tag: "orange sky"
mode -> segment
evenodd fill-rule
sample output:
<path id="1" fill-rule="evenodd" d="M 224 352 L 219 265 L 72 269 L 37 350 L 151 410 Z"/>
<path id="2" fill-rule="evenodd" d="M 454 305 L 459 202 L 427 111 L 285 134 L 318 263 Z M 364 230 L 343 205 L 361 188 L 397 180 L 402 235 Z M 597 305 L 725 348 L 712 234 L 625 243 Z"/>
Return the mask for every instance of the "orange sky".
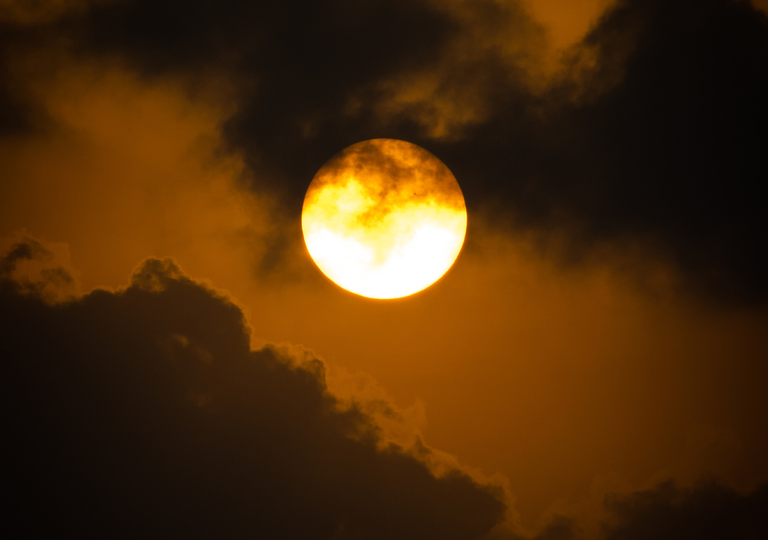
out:
<path id="1" fill-rule="evenodd" d="M 84 292 L 95 286 L 122 286 L 134 265 L 147 256 L 174 256 L 186 271 L 232 293 L 248 310 L 257 340 L 299 343 L 345 371 L 369 374 L 400 407 L 424 409 L 426 420 L 418 426 L 428 443 L 491 475 L 500 473 L 508 478 L 524 523 L 532 526 L 552 504 L 575 505 L 590 497 L 590 490 L 636 488 L 668 474 L 690 483 L 706 472 L 722 475 L 745 487 L 768 474 L 761 457 L 768 449 L 768 441 L 760 433 L 766 401 L 748 403 L 761 394 L 763 371 L 751 371 L 766 354 L 765 315 L 711 311 L 679 300 L 660 284 L 650 297 L 603 261 L 570 270 L 559 269 L 530 250 L 525 239 L 483 232 L 482 216 L 469 216 L 475 234 L 450 273 L 430 289 L 409 298 L 383 302 L 358 297 L 333 285 L 314 268 L 298 242 L 287 277 L 257 275 L 255 267 L 269 220 L 270 204 L 237 186 L 242 165 L 236 156 L 211 157 L 210 146 L 218 135 L 218 110 L 187 101 L 171 86 L 147 88 L 118 72 L 59 82 L 47 99 L 62 127 L 51 136 L 5 144 L 2 165 L 4 200 L 15 201 L 0 217 L 1 228 L 8 233 L 22 229 L 47 240 L 67 243 Z"/>
<path id="2" fill-rule="evenodd" d="M 469 239 L 454 267 L 437 284 L 411 297 L 383 302 L 356 296 L 330 283 L 312 264 L 300 239 L 295 214 L 286 216 L 273 194 L 248 188 L 253 176 L 241 151 L 222 148 L 224 122 L 234 111 L 220 87 L 192 96 L 173 76 L 144 80 L 122 66 L 64 58 L 57 72 L 33 77 L 27 92 L 42 101 L 54 127 L 44 133 L 0 139 L 0 236 L 25 231 L 50 243 L 66 244 L 82 290 L 123 285 L 134 267 L 147 256 L 174 257 L 186 272 L 232 294 L 247 312 L 255 343 L 284 342 L 307 347 L 329 363 L 329 385 L 341 395 L 385 395 L 403 410 L 404 434 L 422 434 L 427 444 L 456 457 L 461 464 L 507 480 L 521 524 L 534 531 L 551 511 L 571 512 L 598 505 L 603 492 L 642 489 L 670 476 L 689 486 L 708 473 L 746 490 L 768 479 L 765 387 L 768 313 L 760 309 L 717 307 L 679 293 L 676 287 L 685 277 L 663 262 L 653 262 L 610 244 L 580 264 L 563 265 L 539 249 L 534 234 L 495 229 L 482 213 L 469 214 Z M 555 51 L 577 43 L 607 5 L 607 0 L 529 0 L 531 12 L 543 25 Z M 276 270 L 264 262 L 275 229 L 290 230 L 287 254 Z M 638 272 L 647 276 L 644 285 L 633 279 Z"/>

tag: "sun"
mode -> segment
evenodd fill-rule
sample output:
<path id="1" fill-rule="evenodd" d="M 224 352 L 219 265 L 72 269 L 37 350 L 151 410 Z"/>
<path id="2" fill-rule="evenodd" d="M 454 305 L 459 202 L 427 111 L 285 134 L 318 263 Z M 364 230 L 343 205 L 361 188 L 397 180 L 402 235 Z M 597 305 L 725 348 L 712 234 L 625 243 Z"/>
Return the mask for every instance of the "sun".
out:
<path id="1" fill-rule="evenodd" d="M 309 253 L 322 272 L 338 285 L 351 292 L 371 298 L 386 299 L 407 296 L 424 289 L 439 279 L 452 265 L 458 256 L 465 238 L 467 223 L 466 205 L 459 185 L 452 173 L 437 157 L 421 147 L 404 141 L 389 139 L 373 139 L 352 145 L 330 159 L 315 175 L 305 196 L 302 213 L 302 229 Z"/>

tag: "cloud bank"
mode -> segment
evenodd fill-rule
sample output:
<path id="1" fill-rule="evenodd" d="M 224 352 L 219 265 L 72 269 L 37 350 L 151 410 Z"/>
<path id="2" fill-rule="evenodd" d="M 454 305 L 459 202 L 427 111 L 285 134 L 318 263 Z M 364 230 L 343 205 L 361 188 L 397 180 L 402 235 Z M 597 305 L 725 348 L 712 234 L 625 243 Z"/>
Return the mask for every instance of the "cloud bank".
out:
<path id="1" fill-rule="evenodd" d="M 2 275 L 0 310 L 6 442 L 5 491 L 14 495 L 9 508 L 12 528 L 37 537 L 76 531 L 82 536 L 134 537 L 139 536 L 314 538 L 477 538 L 503 519 L 505 508 L 498 488 L 482 486 L 457 469 L 436 477 L 425 464 L 398 446 L 381 444 L 377 424 L 357 407 L 341 408 L 325 386 L 323 362 L 308 354 L 290 356 L 287 348 L 250 349 L 250 331 L 238 306 L 190 278 L 170 260 L 148 259 L 135 271 L 129 286 L 116 292 L 99 290 L 63 303 L 44 302 L 39 289 Z M 4 270 L 37 247 L 30 240 L 17 244 L 3 262 Z"/>

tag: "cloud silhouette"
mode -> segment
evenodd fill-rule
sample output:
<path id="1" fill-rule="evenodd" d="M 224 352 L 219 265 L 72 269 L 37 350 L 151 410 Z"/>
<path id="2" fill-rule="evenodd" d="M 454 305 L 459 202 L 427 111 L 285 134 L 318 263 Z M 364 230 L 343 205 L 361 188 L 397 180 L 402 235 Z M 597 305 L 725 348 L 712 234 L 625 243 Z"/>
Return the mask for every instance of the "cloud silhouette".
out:
<path id="1" fill-rule="evenodd" d="M 644 538 L 654 538 L 660 540 L 683 538 L 695 538 L 703 540 L 728 538 L 735 540 L 743 540 L 760 538 L 768 534 L 768 485 L 763 485 L 752 493 L 742 494 L 712 481 L 706 481 L 693 488 L 683 489 L 670 482 L 664 482 L 652 489 L 621 496 L 614 496 L 607 499 L 606 506 L 612 513 L 615 520 L 605 526 L 605 540 L 632 540 Z"/>
<path id="2" fill-rule="evenodd" d="M 469 143 L 481 162 L 490 162 L 509 175 L 485 175 L 487 191 L 499 193 L 498 213 L 511 211 L 521 226 L 560 227 L 568 237 L 571 256 L 577 258 L 602 242 L 644 245 L 650 253 L 671 262 L 684 273 L 687 288 L 717 301 L 765 304 L 768 292 L 763 278 L 768 264 L 764 251 L 755 248 L 768 229 L 760 180 L 767 170 L 760 151 L 768 141 L 760 126 L 768 122 L 768 108 L 763 97 L 768 91 L 768 18 L 745 2 L 714 0 L 703 2 L 623 1 L 605 15 L 575 52 L 574 77 L 546 95 L 546 117 L 533 132 L 532 143 L 527 143 L 508 130 L 498 132 L 489 125 Z M 462 163 L 456 177 L 471 174 Z"/>
<path id="3" fill-rule="evenodd" d="M 706 479 L 689 488 L 681 488 L 672 481 L 665 481 L 652 488 L 628 493 L 610 493 L 605 496 L 603 503 L 606 515 L 594 532 L 587 532 L 579 524 L 578 518 L 557 515 L 538 533 L 532 536 L 521 536 L 499 530 L 488 537 L 496 540 L 638 540 L 645 539 L 674 540 L 684 538 L 703 540 L 751 540 L 765 537 L 768 532 L 768 484 L 763 484 L 750 493 L 741 493 L 727 487 L 713 479 Z"/>
<path id="4" fill-rule="evenodd" d="M 505 507 L 498 488 L 480 485 L 457 469 L 436 477 L 427 465 L 399 446 L 382 443 L 376 423 L 358 407 L 342 408 L 325 386 L 323 362 L 309 354 L 271 347 L 252 351 L 249 332 L 242 311 L 228 299 L 185 275 L 172 260 L 147 259 L 135 272 L 128 287 L 116 292 L 101 290 L 61 303 L 47 303 L 5 274 L 0 283 L 0 312 L 6 454 L 3 488 L 13 495 L 9 508 L 10 528 L 31 535 L 51 535 L 73 530 L 82 536 L 136 537 L 401 538 L 478 538 L 503 519 Z"/>

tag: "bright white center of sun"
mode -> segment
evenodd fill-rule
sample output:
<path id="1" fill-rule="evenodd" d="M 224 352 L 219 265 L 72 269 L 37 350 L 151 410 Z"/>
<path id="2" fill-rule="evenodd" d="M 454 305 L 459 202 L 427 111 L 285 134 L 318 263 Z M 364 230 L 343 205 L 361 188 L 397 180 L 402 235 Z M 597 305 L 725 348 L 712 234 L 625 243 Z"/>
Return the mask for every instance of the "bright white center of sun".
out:
<path id="1" fill-rule="evenodd" d="M 462 247 L 466 231 L 467 215 L 462 194 L 455 179 L 442 162 L 424 149 L 406 142 L 387 139 L 378 139 L 354 145 L 333 158 L 316 175 L 307 193 L 302 214 L 302 226 L 308 250 L 321 271 L 340 286 L 352 292 L 371 298 L 395 298 L 409 295 L 424 289 L 440 278 L 454 263 Z"/>

